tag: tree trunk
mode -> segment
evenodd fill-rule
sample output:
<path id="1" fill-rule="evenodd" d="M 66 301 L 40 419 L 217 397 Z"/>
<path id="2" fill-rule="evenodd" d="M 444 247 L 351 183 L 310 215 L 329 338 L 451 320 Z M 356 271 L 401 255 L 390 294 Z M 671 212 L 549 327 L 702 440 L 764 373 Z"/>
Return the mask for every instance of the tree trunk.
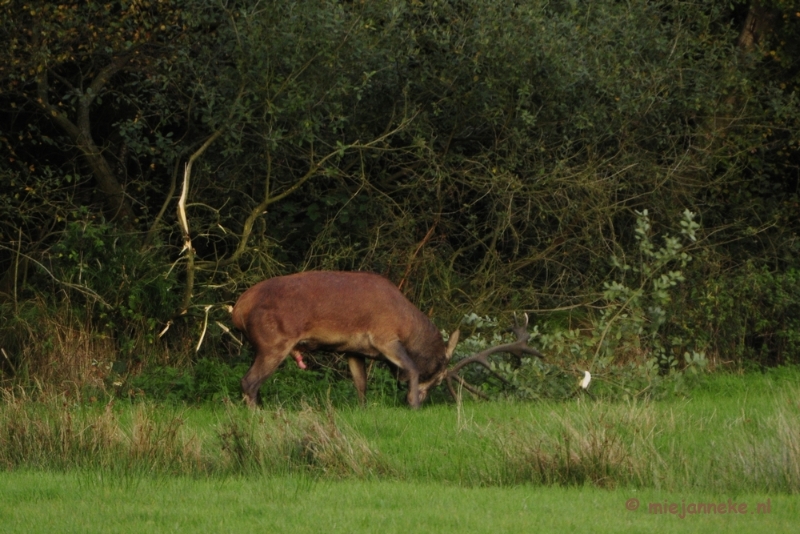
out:
<path id="1" fill-rule="evenodd" d="M 110 165 L 93 139 L 91 133 L 90 109 L 94 99 L 113 75 L 120 70 L 127 61 L 127 56 L 115 60 L 98 74 L 79 100 L 77 124 L 73 122 L 58 108 L 50 104 L 47 70 L 43 70 L 38 79 L 38 103 L 55 124 L 60 127 L 80 151 L 91 169 L 96 181 L 97 187 L 103 196 L 106 214 L 110 220 L 118 222 L 125 228 L 133 228 L 134 215 L 132 207 L 126 198 L 124 189 L 116 177 Z"/>

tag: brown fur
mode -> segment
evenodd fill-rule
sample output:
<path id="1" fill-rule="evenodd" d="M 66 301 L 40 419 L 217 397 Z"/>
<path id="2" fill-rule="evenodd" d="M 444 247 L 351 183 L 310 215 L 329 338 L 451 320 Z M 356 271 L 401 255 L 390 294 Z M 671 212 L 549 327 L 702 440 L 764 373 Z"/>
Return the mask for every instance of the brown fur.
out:
<path id="1" fill-rule="evenodd" d="M 425 397 L 428 389 L 441 381 L 458 337 L 456 332 L 447 347 L 434 324 L 419 310 L 387 279 L 373 273 L 357 272 L 311 271 L 264 280 L 243 293 L 232 310 L 233 324 L 246 335 L 256 350 L 254 363 L 241 382 L 246 400 L 251 405 L 256 404 L 261 384 L 292 351 L 309 351 L 321 349 L 348 353 L 350 369 L 362 403 L 366 388 L 364 357 L 388 360 L 400 369 L 399 375 L 410 382 L 408 401 L 415 409 Z"/>

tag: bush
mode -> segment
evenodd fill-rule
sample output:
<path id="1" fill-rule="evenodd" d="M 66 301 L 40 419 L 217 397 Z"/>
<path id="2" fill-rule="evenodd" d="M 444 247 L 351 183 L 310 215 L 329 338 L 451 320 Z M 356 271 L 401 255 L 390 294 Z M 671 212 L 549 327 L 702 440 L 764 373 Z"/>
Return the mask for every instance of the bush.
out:
<path id="1" fill-rule="evenodd" d="M 709 344 L 715 343 L 720 359 L 731 360 L 742 366 L 769 366 L 800 363 L 800 271 L 791 268 L 781 272 L 764 265 L 758 265 L 754 262 L 747 262 L 741 268 L 714 276 L 691 293 L 695 306 L 689 310 L 691 314 L 689 322 L 697 336 L 705 338 Z"/>

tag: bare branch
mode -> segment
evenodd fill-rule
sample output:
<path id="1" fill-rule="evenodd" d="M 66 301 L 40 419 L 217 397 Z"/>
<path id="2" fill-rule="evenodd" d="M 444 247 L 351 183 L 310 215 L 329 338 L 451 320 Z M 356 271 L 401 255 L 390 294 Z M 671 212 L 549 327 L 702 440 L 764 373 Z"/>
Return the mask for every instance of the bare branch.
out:
<path id="1" fill-rule="evenodd" d="M 18 252 L 6 246 L 0 245 L 1 248 L 23 257 L 37 265 L 58 284 L 75 290 L 80 292 L 100 303 L 107 308 L 111 308 L 111 305 L 107 302 L 97 293 L 87 287 L 62 280 L 58 278 L 43 264 L 27 254 Z"/>
<path id="2" fill-rule="evenodd" d="M 210 267 L 219 268 L 230 264 L 238 260 L 244 254 L 255 221 L 264 214 L 269 206 L 284 199 L 296 191 L 322 169 L 325 163 L 334 157 L 352 149 L 359 149 L 372 148 L 403 129 L 417 116 L 415 114 L 400 123 L 396 128 L 385 132 L 380 136 L 367 143 L 362 144 L 357 141 L 350 145 L 343 145 L 332 151 L 315 163 L 312 156 L 312 162 L 306 173 L 290 186 L 278 194 L 273 196 L 270 190 L 272 167 L 271 157 L 268 153 L 267 166 L 267 175 L 265 181 L 265 190 L 264 199 L 252 209 L 244 223 L 239 244 L 231 256 L 222 260 L 198 262 L 197 267 Z"/>
<path id="3" fill-rule="evenodd" d="M 186 313 L 192 297 L 195 271 L 194 264 L 194 250 L 192 244 L 190 231 L 185 209 L 188 195 L 192 164 L 223 132 L 223 128 L 220 128 L 212 134 L 200 148 L 191 155 L 185 167 L 182 191 L 177 208 L 177 214 L 183 234 L 184 242 L 184 247 L 183 249 L 186 253 L 187 266 L 186 267 L 186 280 L 180 314 Z"/>
<path id="4" fill-rule="evenodd" d="M 195 272 L 194 250 L 192 245 L 188 219 L 186 215 L 186 203 L 188 196 L 192 165 L 225 130 L 227 125 L 223 125 L 214 132 L 190 157 L 185 167 L 183 185 L 177 208 L 177 212 L 184 239 L 184 249 L 186 253 L 187 265 L 186 269 L 187 275 L 180 315 L 186 313 L 191 302 Z M 231 107 L 227 123 L 232 119 L 235 110 L 244 92 L 246 86 L 242 85 L 236 98 Z"/>
<path id="5" fill-rule="evenodd" d="M 413 266 L 414 261 L 420 251 L 431 238 L 438 223 L 438 217 L 430 228 L 409 259 L 406 269 L 402 278 L 398 285 L 398 289 L 402 290 L 411 271 Z"/>

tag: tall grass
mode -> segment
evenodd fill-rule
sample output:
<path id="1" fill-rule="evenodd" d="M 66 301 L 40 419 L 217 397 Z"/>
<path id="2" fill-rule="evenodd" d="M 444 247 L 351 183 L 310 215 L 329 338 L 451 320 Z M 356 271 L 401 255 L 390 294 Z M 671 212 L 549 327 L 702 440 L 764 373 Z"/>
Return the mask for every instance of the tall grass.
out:
<path id="1" fill-rule="evenodd" d="M 230 409 L 225 412 L 225 419 L 216 428 L 221 454 L 217 459 L 223 472 L 251 473 L 255 472 L 272 473 L 302 470 L 330 476 L 363 478 L 380 474 L 390 474 L 387 465 L 379 454 L 371 448 L 364 438 L 347 425 L 337 420 L 335 411 L 330 407 L 323 411 L 306 406 L 298 412 L 288 412 L 282 409 L 259 412 L 244 412 L 240 409 Z"/>
<path id="2" fill-rule="evenodd" d="M 205 466 L 196 434 L 183 428 L 183 421 L 179 414 L 160 414 L 156 417 L 153 407 L 142 404 L 135 407 L 123 417 L 110 403 L 100 409 L 92 409 L 68 403 L 65 396 L 54 396 L 34 402 L 23 394 L 6 391 L 4 395 L 4 405 L 0 414 L 0 462 L 8 468 L 27 467 L 50 469 L 90 468 L 145 473 L 185 473 L 203 471 Z"/>
<path id="3" fill-rule="evenodd" d="M 653 484 L 653 474 L 664 468 L 664 459 L 660 456 L 655 441 L 655 434 L 658 427 L 656 413 L 652 406 L 634 405 L 581 404 L 568 413 L 551 411 L 536 421 L 517 428 L 509 428 L 498 436 L 498 448 L 503 451 L 505 464 L 516 480 L 533 482 L 538 484 L 581 485 L 588 483 L 601 487 L 614 487 L 618 485 L 631 485 L 644 486 Z"/>
<path id="4" fill-rule="evenodd" d="M 229 402 L 198 407 L 125 401 L 98 407 L 74 402 L 63 395 L 41 395 L 35 400 L 20 392 L 6 392 L 0 410 L 0 468 L 93 469 L 122 474 L 172 474 L 200 476 L 311 474 L 331 478 L 378 478 L 453 483 L 466 486 L 554 485 L 558 486 L 633 487 L 672 491 L 800 493 L 800 407 L 796 385 L 756 389 L 698 393 L 696 399 L 638 403 L 614 403 L 586 399 L 567 403 L 471 403 L 429 406 L 417 412 L 403 407 L 372 405 L 367 408 L 333 408 L 327 403 L 290 410 L 275 406 L 251 411 Z"/>
<path id="5" fill-rule="evenodd" d="M 110 336 L 101 334 L 85 313 L 67 303 L 54 308 L 49 307 L 43 298 L 23 302 L 16 310 L 7 304 L 0 306 L 0 315 L 5 316 L 0 328 L 0 346 L 4 350 L 0 362 L 0 378 L 6 379 L 2 372 L 4 366 L 10 378 L 19 383 L 39 384 L 79 393 L 86 388 L 102 390 L 118 351 L 115 342 Z"/>
<path id="6" fill-rule="evenodd" d="M 187 423 L 187 409 L 141 403 L 119 410 L 110 403 L 104 407 L 95 408 L 68 403 L 63 395 L 34 401 L 22 394 L 6 392 L 0 415 L 0 465 L 8 469 L 27 467 L 62 470 L 85 468 L 137 474 L 225 475 L 274 474 L 305 472 L 329 476 L 362 478 L 388 472 L 385 462 L 358 433 L 339 421 L 332 409 L 324 411 L 308 408 L 298 411 L 253 411 L 231 406 L 218 413 L 216 422 L 191 428 Z"/>
<path id="7" fill-rule="evenodd" d="M 732 442 L 723 459 L 726 469 L 721 470 L 721 478 L 720 482 L 722 486 L 734 485 L 738 480 L 748 480 L 754 486 L 766 491 L 785 491 L 793 493 L 800 493 L 800 418 L 797 414 L 782 410 L 769 417 L 758 432 L 732 436 Z"/>
<path id="8" fill-rule="evenodd" d="M 800 411 L 778 403 L 758 421 L 723 418 L 715 424 L 709 424 L 707 415 L 684 409 L 666 408 L 651 404 L 608 404 L 594 403 L 571 407 L 569 411 L 551 410 L 531 422 L 500 431 L 497 442 L 510 477 L 515 481 L 551 485 L 592 485 L 600 487 L 646 487 L 674 491 L 692 488 L 707 491 L 754 491 L 800 493 Z"/>

